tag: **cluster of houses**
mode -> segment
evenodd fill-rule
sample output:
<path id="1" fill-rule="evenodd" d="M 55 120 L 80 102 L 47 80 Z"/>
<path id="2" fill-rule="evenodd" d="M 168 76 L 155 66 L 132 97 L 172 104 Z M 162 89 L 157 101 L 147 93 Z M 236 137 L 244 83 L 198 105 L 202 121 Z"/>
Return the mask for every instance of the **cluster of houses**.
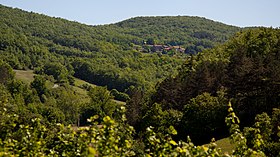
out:
<path id="1" fill-rule="evenodd" d="M 154 52 L 164 52 L 164 51 L 166 52 L 174 50 L 175 52 L 179 52 L 184 53 L 185 51 L 185 49 L 179 46 L 175 46 L 159 45 L 148 45 L 146 46 L 150 47 L 151 51 Z"/>
<path id="2" fill-rule="evenodd" d="M 170 52 L 177 53 L 177 52 L 179 53 L 183 53 L 185 52 L 185 48 L 183 48 L 180 46 L 176 46 L 160 45 L 145 45 L 140 49 L 137 50 L 148 53 L 161 53 L 166 54 Z"/>

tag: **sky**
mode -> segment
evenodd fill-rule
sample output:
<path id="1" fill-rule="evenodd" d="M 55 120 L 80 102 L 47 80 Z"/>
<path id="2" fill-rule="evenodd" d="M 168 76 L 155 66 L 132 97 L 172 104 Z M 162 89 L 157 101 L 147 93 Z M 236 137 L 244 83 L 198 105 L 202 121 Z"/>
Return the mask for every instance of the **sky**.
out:
<path id="1" fill-rule="evenodd" d="M 143 16 L 198 16 L 221 22 L 226 24 L 238 26 L 242 27 L 255 26 L 280 27 L 280 0 L 0 0 L 0 4 L 7 6 L 19 8 L 27 11 L 31 11 L 51 16 L 52 17 L 61 17 L 73 21 L 77 21 L 86 24 L 95 25 L 115 23 L 132 17 Z"/>

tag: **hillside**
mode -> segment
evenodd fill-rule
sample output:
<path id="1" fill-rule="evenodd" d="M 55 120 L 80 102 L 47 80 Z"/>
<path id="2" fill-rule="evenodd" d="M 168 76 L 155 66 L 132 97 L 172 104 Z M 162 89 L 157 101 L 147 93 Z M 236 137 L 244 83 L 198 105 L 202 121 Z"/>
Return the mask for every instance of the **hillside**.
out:
<path id="1" fill-rule="evenodd" d="M 169 55 L 162 55 L 158 53 L 148 53 L 143 54 L 142 48 L 146 46 L 142 43 L 153 42 L 156 44 L 181 46 L 185 48 L 187 53 L 195 53 L 202 50 L 223 42 L 235 33 L 239 28 L 226 25 L 199 17 L 142 17 L 130 19 L 119 23 L 101 26 L 91 26 L 69 21 L 59 18 L 54 18 L 39 14 L 27 12 L 19 9 L 14 9 L 0 5 L 0 33 L 1 31 L 0 43 L 1 59 L 6 61 L 15 69 L 31 69 L 43 67 L 47 63 L 58 63 L 66 67 L 69 74 L 97 85 L 106 86 L 110 89 L 116 89 L 120 91 L 124 91 L 130 87 L 139 87 L 143 89 L 150 89 L 160 80 L 172 74 L 176 73 L 176 70 L 186 57 L 184 53 L 177 53 L 173 50 Z"/>
<path id="2" fill-rule="evenodd" d="M 201 51 L 206 48 L 211 48 L 216 45 L 224 42 L 234 35 L 238 31 L 242 29 L 234 26 L 226 25 L 222 23 L 213 21 L 205 18 L 200 17 L 186 16 L 160 16 L 156 17 L 138 17 L 130 19 L 114 24 L 121 28 L 122 28 L 124 33 L 141 38 L 144 42 L 146 40 L 151 41 L 157 44 L 176 45 L 180 45 L 186 49 L 186 53 L 196 53 Z M 139 42 L 134 44 L 140 44 Z"/>
<path id="3" fill-rule="evenodd" d="M 227 129 L 224 118 L 227 114 L 227 103 L 231 101 L 235 110 L 236 114 L 241 120 L 241 126 L 243 127 L 252 125 L 257 114 L 265 113 L 272 114 L 276 108 L 280 108 L 280 89 L 280 66 L 279 55 L 280 33 L 279 29 L 265 28 L 260 28 L 243 31 L 239 33 L 232 39 L 222 45 L 189 57 L 182 66 L 177 75 L 172 77 L 167 78 L 156 86 L 156 91 L 150 97 L 150 101 L 144 110 L 136 113 L 143 113 L 144 120 L 140 120 L 136 118 L 130 121 L 141 123 L 134 126 L 157 126 L 158 129 L 162 129 L 172 125 L 178 130 L 179 138 L 191 135 L 193 142 L 202 144 L 209 141 L 213 136 L 217 139 L 223 138 L 227 136 Z M 132 110 L 137 110 L 132 102 L 131 104 Z"/>
<path id="4" fill-rule="evenodd" d="M 90 102 L 90 98 L 87 94 L 87 89 L 85 89 L 85 86 L 92 87 L 92 88 L 96 87 L 96 85 L 89 83 L 85 81 L 81 80 L 77 78 L 74 78 L 74 82 L 73 85 L 70 86 L 74 92 L 82 98 L 81 101 L 85 102 L 86 103 Z M 15 74 L 15 78 L 18 80 L 22 81 L 25 83 L 30 84 L 33 80 L 34 82 L 34 77 L 35 75 L 32 70 L 24 71 L 26 70 L 14 70 Z M 50 89 L 55 87 L 59 87 L 59 85 L 55 86 L 55 84 L 51 82 L 48 82 L 48 88 Z M 120 104 L 124 104 L 126 103 L 118 100 L 114 100 L 116 103 Z"/>

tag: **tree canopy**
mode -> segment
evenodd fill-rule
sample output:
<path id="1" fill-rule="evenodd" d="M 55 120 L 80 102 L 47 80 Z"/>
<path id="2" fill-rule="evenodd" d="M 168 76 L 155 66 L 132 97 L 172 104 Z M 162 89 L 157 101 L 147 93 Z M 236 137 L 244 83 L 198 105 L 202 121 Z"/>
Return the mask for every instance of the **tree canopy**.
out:
<path id="1" fill-rule="evenodd" d="M 141 17 L 129 19 L 115 24 L 96 26 L 91 26 L 78 23 L 59 18 L 54 18 L 39 14 L 27 12 L 19 9 L 14 9 L 0 5 L 0 29 L 1 33 L 0 40 L 0 54 L 2 59 L 6 61 L 15 69 L 25 69 L 44 68 L 43 71 L 47 74 L 51 74 L 59 81 L 65 81 L 65 70 L 61 66 L 67 67 L 68 73 L 77 77 L 98 85 L 106 86 L 110 89 L 116 89 L 123 92 L 131 86 L 138 86 L 144 89 L 150 89 L 160 80 L 172 74 L 176 73 L 176 70 L 185 58 L 184 52 L 180 53 L 170 52 L 171 53 L 162 52 L 170 55 L 154 53 L 144 53 L 146 48 L 151 49 L 145 44 L 160 44 L 166 46 L 180 46 L 195 53 L 224 42 L 231 36 L 241 28 L 230 26 L 203 18 L 185 16 L 179 17 Z M 60 77 L 49 69 L 54 70 L 54 65 L 59 66 L 63 71 Z M 52 64 L 53 68 L 46 68 L 51 66 Z"/>
<path id="2" fill-rule="evenodd" d="M 279 72 L 279 50 L 280 33 L 279 29 L 265 28 L 260 28 L 243 31 L 239 33 L 233 38 L 224 44 L 213 49 L 204 51 L 196 55 L 190 56 L 181 67 L 178 74 L 174 77 L 169 77 L 157 85 L 156 92 L 152 95 L 150 104 L 159 103 L 166 110 L 174 109 L 182 112 L 184 116 L 181 124 L 177 128 L 184 128 L 181 133 L 186 134 L 186 125 L 189 130 L 189 134 L 193 134 L 199 132 L 191 129 L 193 126 L 198 125 L 200 121 L 205 129 L 209 127 L 206 132 L 211 132 L 215 130 L 209 138 L 213 136 L 219 132 L 219 127 L 224 123 L 221 119 L 219 124 L 215 124 L 218 120 L 209 120 L 223 114 L 221 111 L 226 109 L 222 102 L 220 105 L 219 102 L 232 100 L 233 105 L 236 109 L 236 113 L 242 121 L 241 125 L 246 126 L 251 125 L 256 115 L 263 112 L 272 113 L 273 108 L 279 108 L 280 81 Z M 224 92 L 223 97 L 219 99 L 219 94 L 222 90 Z M 198 116 L 198 120 L 193 120 Z M 207 114 L 213 114 L 212 116 Z"/>

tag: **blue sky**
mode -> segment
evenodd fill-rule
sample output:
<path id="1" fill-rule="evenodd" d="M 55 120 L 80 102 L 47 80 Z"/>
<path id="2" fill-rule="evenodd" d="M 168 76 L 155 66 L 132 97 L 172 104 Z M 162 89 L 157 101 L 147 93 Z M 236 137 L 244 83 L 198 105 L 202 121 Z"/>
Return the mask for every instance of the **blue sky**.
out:
<path id="1" fill-rule="evenodd" d="M 178 15 L 199 16 L 232 25 L 244 27 L 247 26 L 255 26 L 280 27 L 280 0 L 205 0 L 0 0 L 0 4 L 7 6 L 16 7 L 25 10 L 44 14 L 55 17 L 61 17 L 70 20 L 92 25 L 115 23 L 132 17 L 141 16 L 162 16 L 169 15 L 176 16 Z"/>

